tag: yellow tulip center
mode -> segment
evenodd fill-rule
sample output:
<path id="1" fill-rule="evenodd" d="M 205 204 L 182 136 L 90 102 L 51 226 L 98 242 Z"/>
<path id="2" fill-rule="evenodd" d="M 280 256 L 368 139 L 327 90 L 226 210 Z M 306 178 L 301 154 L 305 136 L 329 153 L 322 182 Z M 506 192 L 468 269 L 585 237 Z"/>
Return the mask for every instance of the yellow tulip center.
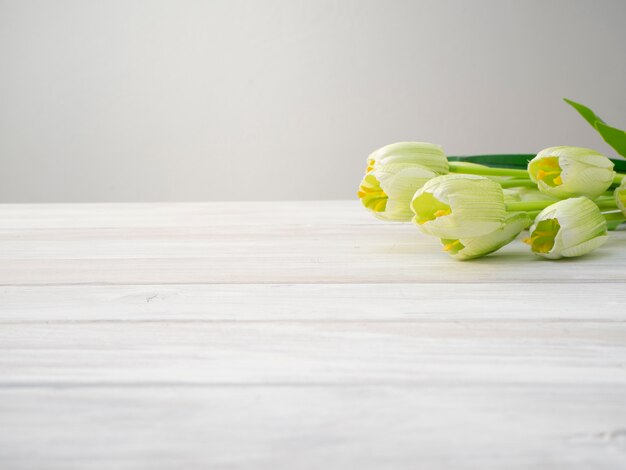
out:
<path id="1" fill-rule="evenodd" d="M 549 253 L 552 249 L 554 245 L 556 235 L 557 235 L 560 229 L 560 225 L 557 219 L 547 219 L 538 223 L 534 230 L 530 235 L 530 237 L 523 240 L 526 243 L 530 245 L 533 252 L 540 253 Z"/>
<path id="2" fill-rule="evenodd" d="M 362 181 L 357 194 L 363 204 L 366 208 L 375 212 L 385 212 L 388 197 L 382 189 L 378 180 L 371 172 L 365 175 Z"/>
<path id="3" fill-rule="evenodd" d="M 374 168 L 375 160 L 370 158 L 369 157 L 367 161 L 366 174 L 371 172 Z"/>
<path id="4" fill-rule="evenodd" d="M 455 255 L 456 254 L 464 248 L 465 248 L 463 244 L 457 239 L 441 239 L 441 241 L 443 245 L 443 250 L 450 253 L 451 255 Z"/>
<path id="5" fill-rule="evenodd" d="M 439 217 L 443 217 L 451 214 L 452 210 L 450 206 L 442 202 L 430 193 L 424 192 L 412 201 L 412 205 L 413 209 L 416 214 L 416 218 L 415 219 L 418 224 L 422 224 L 434 220 Z"/>
<path id="6" fill-rule="evenodd" d="M 551 187 L 555 187 L 563 184 L 561 175 L 562 169 L 560 166 L 558 157 L 547 157 L 540 160 L 537 165 L 536 179 L 542 181 Z"/>

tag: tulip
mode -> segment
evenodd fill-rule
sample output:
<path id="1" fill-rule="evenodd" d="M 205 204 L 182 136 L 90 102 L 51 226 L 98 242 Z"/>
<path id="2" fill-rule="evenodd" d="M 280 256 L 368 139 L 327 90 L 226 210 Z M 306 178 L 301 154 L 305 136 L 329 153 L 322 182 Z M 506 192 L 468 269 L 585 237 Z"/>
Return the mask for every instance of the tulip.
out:
<path id="1" fill-rule="evenodd" d="M 450 174 L 439 176 L 426 182 L 422 188 L 416 192 L 411 203 L 411 208 L 415 214 L 413 221 L 422 232 L 445 239 L 462 239 L 486 235 L 502 227 L 506 217 L 506 210 L 503 191 L 499 184 L 485 177 L 465 174 Z"/>
<path id="2" fill-rule="evenodd" d="M 533 252 L 538 255 L 552 259 L 558 259 L 564 257 L 576 257 L 589 253 L 603 244 L 607 239 L 607 223 L 598 206 L 586 197 L 579 197 L 559 201 L 549 206 L 539 213 L 529 231 L 530 236 L 524 241 L 530 245 Z"/>
<path id="3" fill-rule="evenodd" d="M 611 185 L 615 176 L 613 169 L 614 165 L 611 160 L 594 150 L 576 147 L 561 146 L 548 148 L 541 151 L 528 163 L 528 172 L 531 178 L 537 185 L 540 191 L 550 196 L 561 199 L 572 197 L 583 196 L 593 199 L 606 191 Z"/>
<path id="4" fill-rule="evenodd" d="M 396 164 L 416 164 L 427 168 L 440 175 L 448 173 L 449 169 L 448 161 L 442 147 L 438 145 L 424 142 L 399 142 L 382 147 L 370 155 L 367 160 L 367 171 L 368 173 L 381 165 Z"/>
<path id="5" fill-rule="evenodd" d="M 479 237 L 455 239 L 440 239 L 444 250 L 453 257 L 460 260 L 467 260 L 477 258 L 494 252 L 513 241 L 528 225 L 530 220 L 526 213 L 513 213 L 508 215 L 502 226 L 490 233 Z"/>
<path id="6" fill-rule="evenodd" d="M 380 219 L 392 221 L 410 221 L 413 215 L 410 206 L 411 201 L 416 191 L 422 187 L 427 181 L 438 175 L 422 165 L 403 163 L 390 163 L 386 162 L 377 164 L 375 169 L 368 172 L 363 179 L 357 193 L 363 205 L 374 213 Z"/>

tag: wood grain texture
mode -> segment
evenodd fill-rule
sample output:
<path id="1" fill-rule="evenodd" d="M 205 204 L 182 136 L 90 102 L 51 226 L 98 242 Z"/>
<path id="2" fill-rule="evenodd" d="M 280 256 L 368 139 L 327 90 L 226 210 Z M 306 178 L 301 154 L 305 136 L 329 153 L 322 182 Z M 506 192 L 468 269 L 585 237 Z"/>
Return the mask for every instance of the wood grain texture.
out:
<path id="1" fill-rule="evenodd" d="M 129 386 L 0 388 L 0 408 L 3 420 L 0 460 L 13 470 L 29 470 L 33 468 L 74 469 L 179 469 L 236 468 L 289 470 L 410 468 L 441 469 L 571 469 L 618 470 L 623 468 L 626 436 L 623 390 L 590 386 L 407 386 L 319 386 L 307 385 L 241 386 Z"/>
<path id="2" fill-rule="evenodd" d="M 7 206 L 0 209 L 0 285 L 105 284 L 254 283 L 411 283 L 436 282 L 455 283 L 485 281 L 492 282 L 537 282 L 557 280 L 561 282 L 626 282 L 626 249 L 626 231 L 614 232 L 608 244 L 585 258 L 555 263 L 529 255 L 527 246 L 519 242 L 513 243 L 494 255 L 468 263 L 457 263 L 443 255 L 436 239 L 423 236 L 410 224 L 383 223 L 374 219 L 354 202 L 330 203 L 230 203 L 220 204 L 81 205 L 72 213 L 72 206 Z M 145 207 L 145 217 L 140 216 L 141 207 Z"/>
<path id="3" fill-rule="evenodd" d="M 358 384 L 379 383 L 458 384 L 477 383 L 534 384 L 543 383 L 608 385 L 623 387 L 626 397 L 626 376 L 623 359 L 626 355 L 626 322 L 482 322 L 456 321 L 383 323 L 353 322 L 265 323 L 249 322 L 189 323 L 107 324 L 4 325 L 0 337 L 0 367 L 6 374 L 0 384 L 131 383 L 168 383 L 173 380 L 185 383 L 218 384 L 272 383 Z"/>
<path id="4" fill-rule="evenodd" d="M 625 469 L 626 463 L 626 231 L 613 233 L 610 242 L 595 254 L 575 261 L 549 262 L 531 257 L 521 242 L 479 262 L 454 262 L 410 225 L 379 223 L 353 202 L 29 205 L 0 205 L 0 469 L 98 469 L 187 468 L 270 469 L 417 469 Z"/>
<path id="5" fill-rule="evenodd" d="M 272 284 L 106 285 L 0 286 L 0 323 L 109 322 L 144 322 L 157 321 L 182 322 L 247 321 L 263 322 L 288 321 L 292 322 L 307 321 L 379 321 L 383 322 L 408 321 L 492 320 L 501 322 L 516 321 L 625 321 L 626 289 L 620 283 L 535 283 L 531 284 L 501 283 L 497 285 L 467 282 L 458 284 L 436 283 L 412 284 Z"/>

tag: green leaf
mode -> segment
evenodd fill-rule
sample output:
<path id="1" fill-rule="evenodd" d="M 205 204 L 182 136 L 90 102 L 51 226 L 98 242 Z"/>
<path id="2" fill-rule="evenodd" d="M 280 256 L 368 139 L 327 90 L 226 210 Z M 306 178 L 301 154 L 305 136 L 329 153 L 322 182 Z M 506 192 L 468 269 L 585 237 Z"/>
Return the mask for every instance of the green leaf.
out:
<path id="1" fill-rule="evenodd" d="M 491 154 L 487 155 L 459 156 L 448 156 L 449 161 L 463 161 L 501 168 L 526 169 L 529 161 L 536 156 L 534 154 Z M 614 170 L 620 173 L 626 173 L 626 160 L 621 160 L 611 159 L 615 166 Z"/>
<path id="2" fill-rule="evenodd" d="M 581 116 L 590 124 L 595 128 L 605 141 L 608 144 L 619 154 L 626 157 L 626 132 L 608 125 L 589 108 L 579 103 L 564 98 L 564 101 L 569 104 L 578 111 Z"/>
<path id="3" fill-rule="evenodd" d="M 563 97 L 563 100 L 577 110 L 582 117 L 590 124 L 595 128 L 596 126 L 596 122 L 605 122 L 601 118 L 594 113 L 591 109 L 579 103 L 573 101 Z"/>
<path id="4" fill-rule="evenodd" d="M 451 161 L 463 161 L 502 168 L 522 169 L 526 169 L 529 161 L 536 156 L 534 154 L 492 154 L 488 155 L 460 156 L 450 156 L 447 158 Z"/>
<path id="5" fill-rule="evenodd" d="M 602 122 L 597 122 L 596 127 L 598 131 L 606 142 L 617 151 L 617 153 L 625 157 L 626 157 L 626 132 L 622 130 L 612 127 Z"/>

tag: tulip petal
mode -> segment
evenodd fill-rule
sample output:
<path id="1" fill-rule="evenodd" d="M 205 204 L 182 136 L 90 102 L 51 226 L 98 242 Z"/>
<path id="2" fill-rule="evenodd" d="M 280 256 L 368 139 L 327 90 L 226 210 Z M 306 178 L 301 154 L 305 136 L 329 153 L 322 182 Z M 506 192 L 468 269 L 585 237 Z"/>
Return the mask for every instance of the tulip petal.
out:
<path id="1" fill-rule="evenodd" d="M 580 244 L 562 250 L 562 255 L 565 257 L 577 257 L 589 253 L 603 245 L 608 239 L 608 235 L 598 236 L 590 240 L 588 240 Z"/>
<path id="2" fill-rule="evenodd" d="M 612 161 L 603 155 L 591 149 L 576 147 L 561 146 L 548 148 L 541 151 L 529 162 L 528 169 L 531 180 L 537 183 L 538 189 L 543 193 L 552 197 L 563 199 L 572 197 L 585 196 L 593 199 L 597 197 L 608 189 L 611 185 L 615 176 L 614 165 Z"/>
<path id="3" fill-rule="evenodd" d="M 509 215 L 501 227 L 491 233 L 479 237 L 469 238 L 462 238 L 458 240 L 441 240 L 445 250 L 453 257 L 460 260 L 468 260 L 473 259 L 487 255 L 496 251 L 513 241 L 527 226 L 529 222 L 528 216 L 524 213 L 514 213 Z M 453 249 L 446 249 L 448 247 Z"/>
<path id="4" fill-rule="evenodd" d="M 504 203 L 504 193 L 499 184 L 483 176 L 460 174 L 449 174 L 429 180 L 415 195 L 411 203 L 411 208 L 416 215 L 413 220 L 422 232 L 445 239 L 455 239 L 475 237 L 488 234 L 501 227 L 506 217 L 506 209 Z"/>
<path id="5" fill-rule="evenodd" d="M 559 201 L 546 208 L 537 216 L 529 231 L 532 249 L 535 254 L 551 259 L 580 256 L 593 250 L 606 241 L 607 231 L 607 223 L 598 206 L 586 197 L 578 197 Z"/>

